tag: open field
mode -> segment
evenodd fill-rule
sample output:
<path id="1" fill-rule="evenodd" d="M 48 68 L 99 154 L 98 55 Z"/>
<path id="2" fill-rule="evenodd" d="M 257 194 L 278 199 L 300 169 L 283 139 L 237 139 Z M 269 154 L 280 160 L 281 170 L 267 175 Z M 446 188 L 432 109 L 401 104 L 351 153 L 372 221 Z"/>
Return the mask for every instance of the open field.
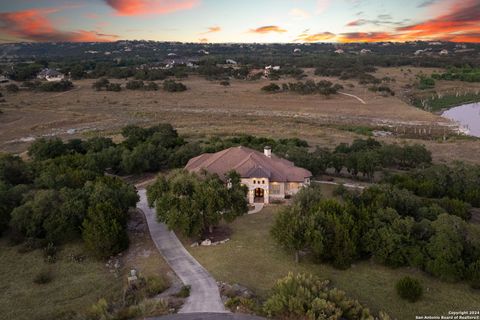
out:
<path id="1" fill-rule="evenodd" d="M 174 274 L 159 253 L 150 237 L 143 214 L 136 211 L 129 222 L 130 248 L 117 257 L 120 266 L 117 272 L 111 267 L 107 268 L 104 261 L 98 261 L 85 254 L 82 243 L 71 244 L 61 247 L 56 263 L 50 264 L 44 262 L 42 249 L 24 253 L 19 253 L 20 246 L 9 246 L 6 239 L 0 240 L 0 288 L 2 292 L 0 299 L 0 320 L 16 319 L 43 320 L 57 319 L 61 314 L 82 313 L 101 298 L 116 302 L 121 300 L 127 276 L 131 269 L 135 269 L 144 277 L 156 276 L 175 280 Z M 42 285 L 33 282 L 36 275 L 43 271 L 50 271 L 53 281 Z M 70 255 L 80 255 L 85 256 L 84 262 L 73 262 Z"/>
<path id="2" fill-rule="evenodd" d="M 8 320 L 13 319 L 19 320 L 24 319 L 53 319 L 58 318 L 60 314 L 71 312 L 81 312 L 101 298 L 117 299 L 121 296 L 122 288 L 122 281 L 110 273 L 103 262 L 99 262 L 87 257 L 85 261 L 79 263 L 71 261 L 68 256 L 72 254 L 82 254 L 82 246 L 78 244 L 69 245 L 62 248 L 59 254 L 58 261 L 52 265 L 44 262 L 41 249 L 26 253 L 18 253 L 19 246 L 12 247 L 7 245 L 6 240 L 1 240 L 0 245 L 0 279 L 2 295 L 0 297 L 0 319 Z M 38 273 L 45 270 L 50 270 L 53 278 L 51 282 L 43 285 L 35 284 L 33 280 Z"/>
<path id="3" fill-rule="evenodd" d="M 182 81 L 189 87 L 188 91 L 180 93 L 133 91 L 126 90 L 119 92 L 94 91 L 91 87 L 93 80 L 76 81 L 74 90 L 63 93 L 43 93 L 21 92 L 17 94 L 6 94 L 6 103 L 0 105 L 0 151 L 23 152 L 33 138 L 56 135 L 64 138 L 83 137 L 95 134 L 108 135 L 117 133 L 120 128 L 128 124 L 149 124 L 161 122 L 170 122 L 182 133 L 194 138 L 210 135 L 232 135 L 245 133 L 271 137 L 297 137 L 307 140 L 313 145 L 331 147 L 341 142 L 349 142 L 359 135 L 343 130 L 337 126 L 358 126 L 406 128 L 419 126 L 425 128 L 442 128 L 452 124 L 443 118 L 408 105 L 397 97 L 383 97 L 368 90 L 354 81 L 343 81 L 333 78 L 314 77 L 313 70 L 307 70 L 310 79 L 327 79 L 345 86 L 343 92 L 357 96 L 368 103 L 364 104 L 351 96 L 337 95 L 328 98 L 318 95 L 304 96 L 292 93 L 268 94 L 261 92 L 261 87 L 268 84 L 269 80 L 249 81 L 231 81 L 231 87 L 224 87 L 215 82 L 192 76 Z M 475 162 L 479 161 L 480 147 L 477 141 L 462 140 L 441 142 L 425 140 L 437 161 L 450 161 L 453 154 L 457 159 Z M 397 75 L 399 69 L 379 69 L 382 74 Z M 404 80 L 400 80 L 395 86 L 402 86 Z M 354 84 L 354 88 L 348 87 L 349 83 Z M 295 81 L 290 79 L 277 82 Z M 396 139 L 388 136 L 388 140 Z"/>
<path id="4" fill-rule="evenodd" d="M 416 315 L 438 315 L 453 310 L 469 310 L 474 306 L 480 305 L 480 295 L 465 284 L 452 284 L 441 282 L 413 269 L 402 268 L 398 269 L 391 269 L 367 261 L 356 264 L 346 271 L 337 270 L 325 264 L 315 264 L 305 261 L 295 265 L 293 257 L 280 248 L 268 234 L 278 208 L 271 205 L 258 214 L 245 216 L 238 219 L 229 226 L 233 229 L 232 240 L 223 245 L 212 247 L 202 247 L 188 248 L 193 255 L 210 271 L 217 280 L 243 284 L 264 298 L 276 280 L 292 272 L 311 272 L 325 279 L 330 279 L 334 286 L 345 291 L 375 311 L 384 310 L 397 319 L 414 319 Z M 406 275 L 413 276 L 421 280 L 425 289 L 424 297 L 417 303 L 411 304 L 400 299 L 396 294 L 394 285 L 397 280 Z"/>

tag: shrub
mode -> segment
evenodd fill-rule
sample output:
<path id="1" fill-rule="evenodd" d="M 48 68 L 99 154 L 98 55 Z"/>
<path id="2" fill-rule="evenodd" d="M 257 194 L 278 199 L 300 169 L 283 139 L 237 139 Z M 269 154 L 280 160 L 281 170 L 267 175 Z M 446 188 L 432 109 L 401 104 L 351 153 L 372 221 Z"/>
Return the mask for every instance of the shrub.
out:
<path id="1" fill-rule="evenodd" d="M 126 89 L 131 90 L 139 90 L 144 88 L 144 82 L 140 80 L 131 80 L 126 83 Z"/>
<path id="2" fill-rule="evenodd" d="M 179 292 L 174 295 L 177 297 L 182 298 L 186 298 L 190 296 L 190 292 L 191 288 L 189 285 L 183 285 Z"/>
<path id="3" fill-rule="evenodd" d="M 53 277 L 50 271 L 46 270 L 42 271 L 35 276 L 33 280 L 34 283 L 37 284 L 41 285 L 49 283 L 53 280 Z"/>
<path id="4" fill-rule="evenodd" d="M 401 298 L 413 303 L 414 302 L 418 301 L 421 297 L 423 293 L 423 288 L 421 284 L 417 279 L 411 278 L 407 276 L 399 280 L 396 285 L 396 290 L 398 294 Z"/>
<path id="5" fill-rule="evenodd" d="M 122 89 L 120 84 L 116 83 L 111 83 L 107 85 L 106 89 L 107 91 L 120 92 L 121 90 Z"/>
<path id="6" fill-rule="evenodd" d="M 41 91 L 50 92 L 62 92 L 67 91 L 73 88 L 74 86 L 72 82 L 68 80 L 60 80 L 62 81 L 48 82 L 42 83 L 37 89 Z"/>
<path id="7" fill-rule="evenodd" d="M 262 87 L 261 91 L 262 90 L 263 91 L 272 93 L 279 92 L 281 89 L 278 85 L 274 83 L 270 83 L 269 85 Z"/>
<path id="8" fill-rule="evenodd" d="M 96 89 L 98 91 L 102 90 L 104 88 L 106 89 L 109 85 L 110 83 L 108 79 L 106 78 L 101 78 L 92 84 L 92 88 Z"/>
<path id="9" fill-rule="evenodd" d="M 480 259 L 476 259 L 478 260 L 472 263 L 471 263 L 468 269 L 468 277 L 470 281 L 470 286 L 474 289 L 480 289 Z"/>
<path id="10" fill-rule="evenodd" d="M 264 310 L 269 317 L 281 319 L 374 319 L 373 315 L 371 315 L 369 310 L 363 306 L 357 301 L 347 297 L 345 293 L 335 288 L 331 288 L 328 280 L 323 281 L 317 277 L 310 274 L 302 274 L 294 275 L 290 272 L 289 275 L 277 281 L 272 290 L 272 293 L 264 305 Z"/>
<path id="11" fill-rule="evenodd" d="M 226 80 L 223 81 L 222 82 L 221 80 L 220 85 L 225 86 L 230 86 L 230 82 Z"/>
<path id="12" fill-rule="evenodd" d="M 182 92 L 187 90 L 187 88 L 183 83 L 174 81 L 175 80 L 165 80 L 163 84 L 163 90 L 167 91 L 168 92 Z"/>
<path id="13" fill-rule="evenodd" d="M 427 77 L 420 77 L 420 79 L 418 85 L 418 89 L 422 90 L 431 89 L 435 87 L 435 80 L 431 78 Z"/>
<path id="14" fill-rule="evenodd" d="M 17 93 L 19 91 L 19 87 L 15 84 L 9 84 L 5 86 L 6 89 L 8 93 Z"/>
<path id="15" fill-rule="evenodd" d="M 150 91 L 158 91 L 159 87 L 155 82 L 150 82 L 145 86 L 145 90 Z"/>
<path id="16" fill-rule="evenodd" d="M 48 245 L 44 248 L 43 253 L 44 257 L 44 261 L 48 263 L 54 263 L 56 262 L 57 254 L 57 247 L 51 242 L 47 244 Z"/>
<path id="17" fill-rule="evenodd" d="M 166 290 L 169 286 L 167 282 L 164 278 L 155 276 L 151 276 L 153 277 L 148 277 L 146 280 L 146 285 L 145 290 L 148 297 L 153 297 L 161 293 Z"/>

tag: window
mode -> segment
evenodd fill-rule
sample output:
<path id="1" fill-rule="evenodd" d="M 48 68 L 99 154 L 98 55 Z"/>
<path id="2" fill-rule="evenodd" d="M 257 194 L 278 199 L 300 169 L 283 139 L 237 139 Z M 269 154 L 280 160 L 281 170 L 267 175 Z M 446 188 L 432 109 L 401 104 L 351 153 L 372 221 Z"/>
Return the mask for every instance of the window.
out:
<path id="1" fill-rule="evenodd" d="M 265 180 L 262 180 L 262 184 L 265 184 Z"/>
<path id="2" fill-rule="evenodd" d="M 280 194 L 280 184 L 272 184 L 270 187 L 270 194 L 272 194 L 276 195 Z"/>

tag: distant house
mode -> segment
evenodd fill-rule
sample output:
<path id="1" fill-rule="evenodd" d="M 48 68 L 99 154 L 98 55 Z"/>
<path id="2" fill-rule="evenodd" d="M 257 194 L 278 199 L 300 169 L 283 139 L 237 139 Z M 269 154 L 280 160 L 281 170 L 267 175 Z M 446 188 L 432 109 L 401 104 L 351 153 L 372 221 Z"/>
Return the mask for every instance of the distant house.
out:
<path id="1" fill-rule="evenodd" d="M 270 66 L 266 66 L 264 70 L 264 75 L 265 77 L 269 77 L 269 75 L 270 75 L 272 71 L 278 71 L 282 68 L 280 66 L 276 66 L 268 65 Z"/>
<path id="2" fill-rule="evenodd" d="M 368 49 L 362 49 L 360 52 L 360 54 L 368 54 L 372 53 L 372 51 Z"/>
<path id="3" fill-rule="evenodd" d="M 174 59 L 167 59 L 163 62 L 168 70 L 178 65 L 182 65 L 186 66 L 190 68 L 194 68 L 198 67 L 198 60 L 196 59 L 189 59 L 182 58 L 178 58 Z"/>
<path id="4" fill-rule="evenodd" d="M 65 75 L 56 70 L 48 68 L 46 68 L 42 70 L 37 74 L 37 79 L 45 80 L 50 81 L 60 81 L 64 79 L 65 79 Z"/>
<path id="5" fill-rule="evenodd" d="M 198 51 L 198 53 L 206 55 L 207 55 L 211 54 L 207 51 L 203 49 L 202 49 Z"/>
<path id="6" fill-rule="evenodd" d="M 227 59 L 226 62 L 226 64 L 237 65 L 238 64 L 235 60 L 229 59 Z"/>
<path id="7" fill-rule="evenodd" d="M 295 166 L 293 162 L 278 157 L 272 154 L 270 147 L 265 147 L 264 153 L 242 146 L 230 148 L 216 153 L 207 153 L 191 159 L 186 166 L 185 169 L 189 171 L 198 173 L 204 170 L 210 173 L 218 175 L 221 179 L 225 180 L 228 173 L 232 171 L 236 171 L 240 175 L 242 184 L 248 188 L 248 192 L 247 196 L 249 203 L 259 202 L 268 204 L 273 200 L 282 200 L 289 196 L 297 193 L 302 187 L 310 185 L 311 172 L 305 169 Z"/>
<path id="8" fill-rule="evenodd" d="M 295 48 L 293 51 L 294 55 L 296 53 L 300 53 L 303 51 L 299 48 Z"/>
<path id="9" fill-rule="evenodd" d="M 439 54 L 440 55 L 448 55 L 449 54 L 448 50 L 444 49 L 440 51 Z"/>
<path id="10" fill-rule="evenodd" d="M 9 82 L 9 80 L 6 76 L 2 75 L 0 75 L 0 83 L 4 83 Z"/>
<path id="11" fill-rule="evenodd" d="M 344 50 L 342 49 L 338 49 L 334 51 L 336 54 L 343 54 L 344 52 Z"/>

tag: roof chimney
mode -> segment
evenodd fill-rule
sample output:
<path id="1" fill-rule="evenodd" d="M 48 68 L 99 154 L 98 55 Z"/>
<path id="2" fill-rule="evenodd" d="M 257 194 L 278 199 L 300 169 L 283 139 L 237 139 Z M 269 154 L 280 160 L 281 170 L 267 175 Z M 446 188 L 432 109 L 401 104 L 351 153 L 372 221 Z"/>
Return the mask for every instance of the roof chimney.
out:
<path id="1" fill-rule="evenodd" d="M 264 155 L 267 157 L 271 158 L 272 153 L 271 151 L 271 147 L 267 146 L 265 146 L 264 149 Z"/>

